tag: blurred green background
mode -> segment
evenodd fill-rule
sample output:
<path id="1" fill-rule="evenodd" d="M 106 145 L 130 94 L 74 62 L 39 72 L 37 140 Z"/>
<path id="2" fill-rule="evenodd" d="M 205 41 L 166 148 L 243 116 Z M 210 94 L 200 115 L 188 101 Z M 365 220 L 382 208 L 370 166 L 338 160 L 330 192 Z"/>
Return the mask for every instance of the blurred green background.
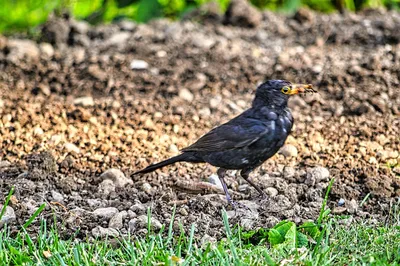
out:
<path id="1" fill-rule="evenodd" d="M 122 18 L 126 18 L 141 22 L 146 22 L 154 18 L 161 17 L 167 17 L 173 19 L 178 19 L 187 12 L 208 2 L 213 1 L 217 2 L 220 6 L 222 10 L 226 9 L 231 0 L 55 0 L 51 1 L 41 0 L 0 0 L 0 32 L 7 33 L 18 31 L 28 31 L 34 27 L 46 21 L 51 12 L 60 13 L 68 10 L 75 18 L 87 20 L 91 23 L 105 23 L 117 20 Z M 252 4 L 261 9 L 267 9 L 276 11 L 289 13 L 294 12 L 300 8 L 305 7 L 322 12 L 333 12 L 337 10 L 343 11 L 344 10 L 356 11 L 366 8 L 377 8 L 382 7 L 390 9 L 400 9 L 400 0 L 251 0 Z"/>

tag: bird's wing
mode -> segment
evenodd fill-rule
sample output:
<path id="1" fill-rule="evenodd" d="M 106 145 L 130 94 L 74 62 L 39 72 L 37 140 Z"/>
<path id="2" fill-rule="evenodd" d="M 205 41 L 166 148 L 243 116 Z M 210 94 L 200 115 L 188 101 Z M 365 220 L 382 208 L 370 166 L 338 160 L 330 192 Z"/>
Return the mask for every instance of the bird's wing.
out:
<path id="1" fill-rule="evenodd" d="M 208 133 L 201 137 L 198 141 L 182 150 L 183 152 L 192 151 L 204 151 L 206 152 L 227 150 L 239 148 L 247 146 L 253 143 L 270 132 L 271 133 L 272 128 L 270 127 L 268 122 L 262 122 L 258 120 L 249 118 L 238 121 L 231 121 L 213 129 Z"/>

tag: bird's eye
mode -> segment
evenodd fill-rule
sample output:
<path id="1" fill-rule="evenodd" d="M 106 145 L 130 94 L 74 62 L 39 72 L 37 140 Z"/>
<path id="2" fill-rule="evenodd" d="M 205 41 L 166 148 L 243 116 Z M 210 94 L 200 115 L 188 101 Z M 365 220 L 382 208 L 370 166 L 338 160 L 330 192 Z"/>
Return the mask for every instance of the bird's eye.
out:
<path id="1" fill-rule="evenodd" d="M 286 94 L 289 93 L 290 89 L 288 86 L 284 86 L 286 87 L 283 87 L 281 91 Z"/>

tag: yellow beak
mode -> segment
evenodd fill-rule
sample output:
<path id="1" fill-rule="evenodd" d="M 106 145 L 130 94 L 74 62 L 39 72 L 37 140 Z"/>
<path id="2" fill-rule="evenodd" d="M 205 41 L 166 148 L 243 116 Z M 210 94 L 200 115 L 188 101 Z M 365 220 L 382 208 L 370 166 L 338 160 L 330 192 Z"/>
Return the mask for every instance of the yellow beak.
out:
<path id="1" fill-rule="evenodd" d="M 290 89 L 290 94 L 295 95 L 293 94 L 306 93 L 316 93 L 317 91 L 313 88 L 312 84 L 293 84 L 291 90 Z"/>

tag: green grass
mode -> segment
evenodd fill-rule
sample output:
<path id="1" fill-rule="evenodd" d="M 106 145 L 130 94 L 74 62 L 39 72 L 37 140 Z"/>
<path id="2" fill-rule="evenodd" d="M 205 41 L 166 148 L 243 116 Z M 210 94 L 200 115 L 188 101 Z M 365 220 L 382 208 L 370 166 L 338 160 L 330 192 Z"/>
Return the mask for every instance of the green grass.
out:
<path id="1" fill-rule="evenodd" d="M 92 23 L 106 23 L 123 18 L 129 19 L 140 22 L 145 22 L 158 17 L 167 17 L 173 19 L 178 19 L 188 12 L 212 0 L 17 0 L 0 0 L 0 32 L 11 33 L 17 31 L 31 31 L 37 26 L 45 22 L 48 18 L 49 14 L 53 12 L 57 14 L 67 10 L 77 19 L 84 19 Z M 400 0 L 318 0 L 251 0 L 252 4 L 260 9 L 267 9 L 281 12 L 292 13 L 302 7 L 307 7 L 311 9 L 323 12 L 332 12 L 338 9 L 343 10 L 357 11 L 366 8 L 376 8 L 383 7 L 391 9 L 400 9 Z M 213 0 L 218 3 L 223 11 L 226 10 L 230 0 Z"/>
<path id="2" fill-rule="evenodd" d="M 174 232 L 172 227 L 175 211 L 172 215 L 171 224 L 157 233 L 152 232 L 150 222 L 148 226 L 148 234 L 144 237 L 129 237 L 117 239 L 118 245 L 108 240 L 90 240 L 76 241 L 73 237 L 68 240 L 61 240 L 58 229 L 49 225 L 43 219 L 38 233 L 27 233 L 27 229 L 44 208 L 41 208 L 23 225 L 18 233 L 11 235 L 6 226 L 0 232 L 0 260 L 3 265 L 400 265 L 400 216 L 399 207 L 397 203 L 390 214 L 390 224 L 376 224 L 368 220 L 346 224 L 347 217 L 332 216 L 322 206 L 320 218 L 315 222 L 308 222 L 299 226 L 290 221 L 284 221 L 272 228 L 261 228 L 257 231 L 245 232 L 238 226 L 230 227 L 226 213 L 222 211 L 221 217 L 227 237 L 215 243 L 204 243 L 194 234 L 196 225 L 192 225 L 187 235 L 183 229 L 179 232 Z M 11 191 L 5 201 L 7 202 L 11 196 Z"/>

